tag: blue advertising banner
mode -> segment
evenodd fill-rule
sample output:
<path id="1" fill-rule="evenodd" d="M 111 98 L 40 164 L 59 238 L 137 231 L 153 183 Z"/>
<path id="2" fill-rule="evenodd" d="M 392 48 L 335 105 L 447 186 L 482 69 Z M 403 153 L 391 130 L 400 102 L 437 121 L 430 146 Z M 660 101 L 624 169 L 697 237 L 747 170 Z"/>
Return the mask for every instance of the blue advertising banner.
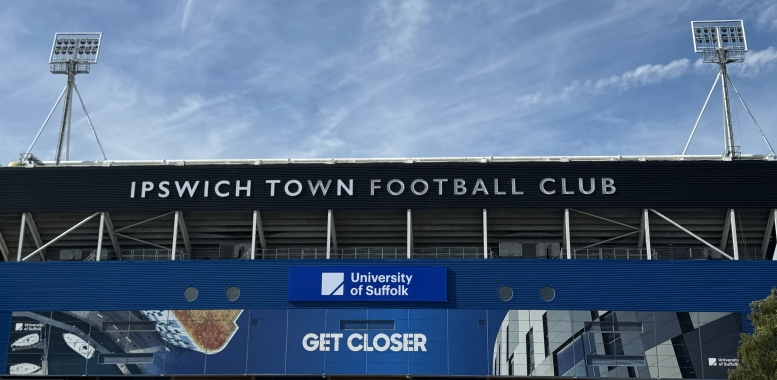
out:
<path id="1" fill-rule="evenodd" d="M 717 312 L 663 312 L 591 310 L 374 309 L 301 309 L 21 311 L 0 315 L 0 348 L 0 376 L 63 377 L 91 376 L 135 378 L 139 376 L 240 375 L 336 376 L 340 375 L 439 376 L 500 376 L 604 378 L 726 379 L 728 369 L 738 365 L 737 348 L 741 333 L 746 331 L 741 313 Z"/>
<path id="2" fill-rule="evenodd" d="M 288 301 L 403 301 L 447 302 L 447 268 L 443 266 L 420 267 L 404 266 L 302 266 L 288 268 Z"/>

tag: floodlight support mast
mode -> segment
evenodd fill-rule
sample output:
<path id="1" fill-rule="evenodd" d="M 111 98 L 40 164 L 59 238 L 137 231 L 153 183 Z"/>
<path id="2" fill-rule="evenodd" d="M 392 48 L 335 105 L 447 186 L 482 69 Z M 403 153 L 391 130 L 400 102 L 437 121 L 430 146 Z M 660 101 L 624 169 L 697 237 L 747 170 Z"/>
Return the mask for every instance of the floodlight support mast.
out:
<path id="1" fill-rule="evenodd" d="M 65 160 L 69 161 L 70 131 L 72 113 L 72 95 L 75 84 L 76 66 L 76 62 L 73 59 L 66 64 L 68 77 L 66 91 L 66 96 L 60 127 L 59 135 L 55 157 L 55 165 L 59 165 L 64 145 L 65 155 Z"/>
<path id="2" fill-rule="evenodd" d="M 736 157 L 733 129 L 731 118 L 729 97 L 728 90 L 728 80 L 727 68 L 726 66 L 728 62 L 727 51 L 722 44 L 722 38 L 718 38 L 717 44 L 718 62 L 720 68 L 723 104 L 724 120 L 724 142 L 725 146 L 724 159 L 731 160 Z M 720 36 L 720 27 L 716 27 L 718 36 Z"/>

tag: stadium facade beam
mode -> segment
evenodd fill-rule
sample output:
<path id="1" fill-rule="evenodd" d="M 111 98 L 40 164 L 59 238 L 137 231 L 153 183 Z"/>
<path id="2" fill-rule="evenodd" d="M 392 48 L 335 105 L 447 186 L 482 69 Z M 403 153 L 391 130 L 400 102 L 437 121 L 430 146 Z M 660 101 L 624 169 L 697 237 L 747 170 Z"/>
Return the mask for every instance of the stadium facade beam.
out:
<path id="1" fill-rule="evenodd" d="M 36 245 L 36 250 L 34 251 L 39 253 L 41 257 L 41 261 L 45 261 L 45 256 L 43 250 L 40 249 L 43 245 L 41 238 L 34 220 L 31 213 L 22 213 L 22 221 L 21 225 L 20 232 L 19 246 L 17 254 L 17 261 L 23 261 L 27 259 L 22 259 L 21 255 L 23 248 L 23 244 L 25 228 L 29 228 L 31 234 Z"/>
<path id="2" fill-rule="evenodd" d="M 256 257 L 255 253 L 257 232 L 258 234 L 262 251 L 266 250 L 267 246 L 262 224 L 261 216 L 259 210 L 254 210 L 253 213 L 252 236 L 251 255 L 251 260 L 254 260 Z"/>
<path id="3" fill-rule="evenodd" d="M 0 252 L 6 262 L 10 262 L 10 253 L 7 247 L 7 245 L 3 237 L 1 231 L 0 234 Z"/>
<path id="4" fill-rule="evenodd" d="M 721 234 L 720 249 L 724 251 L 728 243 L 729 233 L 730 228 L 731 230 L 732 217 L 732 213 L 727 210 L 724 224 L 723 229 Z"/>
<path id="5" fill-rule="evenodd" d="M 483 242 L 484 250 L 483 257 L 484 259 L 488 259 L 488 232 L 487 213 L 487 209 L 483 208 Z"/>
<path id="6" fill-rule="evenodd" d="M 674 221 L 653 209 L 649 209 L 654 213 L 663 219 L 670 223 L 684 232 L 695 239 L 699 241 L 710 248 L 719 253 L 723 256 L 733 260 L 735 259 L 723 251 L 706 241 Z"/>
<path id="7" fill-rule="evenodd" d="M 121 256 L 121 248 L 119 244 L 118 238 L 109 212 L 104 212 L 104 222 L 116 255 L 119 257 Z"/>
<path id="8" fill-rule="evenodd" d="M 336 251 L 337 247 L 334 220 L 333 210 L 329 209 L 327 212 L 327 225 L 326 254 L 326 258 L 330 260 L 333 249 Z"/>
<path id="9" fill-rule="evenodd" d="M 406 255 L 407 259 L 411 259 L 414 244 L 413 237 L 412 209 L 407 209 L 406 238 Z"/>
<path id="10" fill-rule="evenodd" d="M 178 226 L 185 245 L 187 255 L 191 258 L 193 254 L 189 237 L 188 231 L 183 214 L 184 213 L 180 211 L 176 211 L 177 215 Z"/>
<path id="11" fill-rule="evenodd" d="M 647 259 L 652 261 L 652 251 L 650 233 L 649 214 L 648 209 L 643 209 L 643 214 L 642 221 L 644 229 L 644 235 L 647 254 Z M 641 240 L 639 244 L 641 245 Z M 641 251 L 641 246 L 640 248 Z"/>
<path id="12" fill-rule="evenodd" d="M 175 211 L 174 214 L 173 235 L 172 238 L 171 261 L 176 259 L 177 239 L 178 238 L 179 212 Z"/>
<path id="13" fill-rule="evenodd" d="M 98 233 L 98 241 L 95 260 L 100 261 L 103 240 L 103 236 L 105 221 L 105 213 L 101 211 L 100 215 L 100 219 Z"/>
<path id="14" fill-rule="evenodd" d="M 765 230 L 761 248 L 762 255 L 761 259 L 764 260 L 766 259 L 766 254 L 772 234 L 773 229 L 775 229 L 775 221 L 777 214 L 777 209 L 770 209 L 766 228 Z M 775 238 L 777 239 L 777 234 L 775 234 Z M 777 229 L 775 232 L 777 233 Z"/>
<path id="15" fill-rule="evenodd" d="M 569 209 L 564 209 L 564 217 L 562 234 L 564 247 L 566 250 L 566 254 L 568 260 L 572 258 L 571 246 L 570 225 L 570 220 Z"/>
<path id="16" fill-rule="evenodd" d="M 70 233 L 100 214 L 100 212 L 96 212 L 75 225 L 56 237 L 51 240 L 45 244 L 41 244 L 37 249 L 22 259 L 21 261 L 25 261 L 33 256 L 37 253 L 41 254 L 41 257 L 43 257 L 43 253 L 45 249 Z M 35 230 L 34 237 L 38 233 L 33 221 L 33 225 L 29 225 L 31 231 Z M 32 216 L 28 214 L 26 219 L 28 223 L 32 220 Z M 39 235 L 36 241 L 36 245 L 40 238 Z"/>

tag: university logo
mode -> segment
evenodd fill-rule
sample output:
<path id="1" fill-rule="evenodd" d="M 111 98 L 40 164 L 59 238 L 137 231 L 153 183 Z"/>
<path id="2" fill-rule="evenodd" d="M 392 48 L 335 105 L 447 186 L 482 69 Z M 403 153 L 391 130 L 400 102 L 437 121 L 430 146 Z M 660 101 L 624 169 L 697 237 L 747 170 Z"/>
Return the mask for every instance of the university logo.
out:
<path id="1" fill-rule="evenodd" d="M 339 273 L 323 272 L 321 275 L 321 295 L 328 296 L 334 295 L 335 296 L 343 296 L 344 280 L 344 273 L 340 272 Z"/>
<path id="2" fill-rule="evenodd" d="M 15 327 L 15 331 L 23 331 L 23 323 L 16 323 Z"/>
<path id="3" fill-rule="evenodd" d="M 717 360 L 717 358 L 708 358 L 709 367 L 710 366 L 716 366 L 718 365 Z"/>

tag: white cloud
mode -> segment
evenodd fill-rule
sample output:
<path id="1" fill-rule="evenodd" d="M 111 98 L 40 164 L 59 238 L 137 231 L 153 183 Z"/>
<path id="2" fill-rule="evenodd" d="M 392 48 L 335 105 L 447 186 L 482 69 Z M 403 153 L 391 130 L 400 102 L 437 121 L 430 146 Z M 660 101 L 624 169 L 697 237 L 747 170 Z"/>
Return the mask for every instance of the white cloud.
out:
<path id="1" fill-rule="evenodd" d="M 643 65 L 633 70 L 606 78 L 596 80 L 574 81 L 555 94 L 534 93 L 520 97 L 519 102 L 525 105 L 533 105 L 542 103 L 547 104 L 568 100 L 578 95 L 599 95 L 611 92 L 621 92 L 633 88 L 656 84 L 676 78 L 685 73 L 690 66 L 688 59 L 679 59 L 664 65 Z"/>
<path id="2" fill-rule="evenodd" d="M 385 34 L 379 48 L 378 53 L 381 58 L 387 60 L 395 60 L 404 58 L 414 50 L 416 35 L 423 26 L 429 22 L 428 10 L 429 6 L 425 0 L 404 0 L 400 2 L 395 1 L 383 0 L 380 4 L 380 8 L 383 14 L 383 24 L 386 29 Z"/>

